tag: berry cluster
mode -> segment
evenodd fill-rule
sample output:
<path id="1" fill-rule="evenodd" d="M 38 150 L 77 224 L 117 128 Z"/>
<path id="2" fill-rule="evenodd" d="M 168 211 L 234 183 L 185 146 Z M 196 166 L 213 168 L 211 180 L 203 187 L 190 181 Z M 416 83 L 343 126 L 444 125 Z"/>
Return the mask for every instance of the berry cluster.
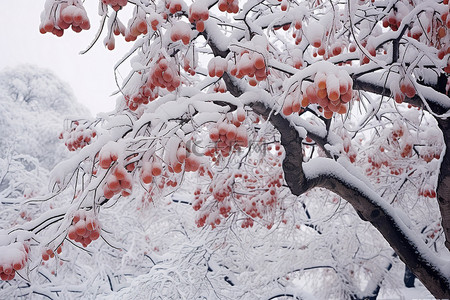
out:
<path id="1" fill-rule="evenodd" d="M 329 73 L 319 72 L 314 75 L 314 83 L 307 86 L 300 106 L 305 107 L 311 104 L 317 104 L 322 108 L 324 117 L 327 118 L 331 118 L 334 113 L 345 114 L 347 111 L 347 103 L 352 99 L 353 95 L 352 87 L 353 83 L 349 75 L 344 71 L 340 71 L 336 72 L 327 72 Z"/>
<path id="2" fill-rule="evenodd" d="M 139 35 L 143 34 L 147 34 L 148 30 L 147 20 L 146 22 L 145 16 L 141 16 L 140 18 L 139 16 L 135 18 L 130 20 L 127 28 L 125 32 L 125 41 L 129 42 L 130 41 L 135 41 Z"/>
<path id="3" fill-rule="evenodd" d="M 0 246 L 0 254 L 1 252 L 0 261 L 0 279 L 6 281 L 14 279 L 16 271 L 18 271 L 24 268 L 28 259 L 29 248 L 28 245 L 21 242 L 15 242 L 6 246 Z"/>
<path id="4" fill-rule="evenodd" d="M 199 1 L 195 1 L 189 8 L 189 22 L 194 23 L 196 24 L 196 28 L 198 32 L 203 32 L 204 30 L 204 21 L 206 21 L 209 17 L 209 12 L 208 7 L 205 2 Z"/>
<path id="5" fill-rule="evenodd" d="M 103 4 L 109 5 L 116 11 L 118 11 L 127 4 L 128 0 L 101 0 Z"/>
<path id="6" fill-rule="evenodd" d="M 196 74 L 195 68 L 196 66 L 194 62 L 186 56 L 185 56 L 183 60 L 184 64 L 183 68 L 185 71 L 186 72 L 193 76 Z"/>
<path id="7" fill-rule="evenodd" d="M 283 183 L 283 174 L 281 168 L 281 164 L 284 154 L 284 150 L 278 142 L 274 147 L 268 145 L 264 163 L 262 161 L 249 159 L 247 163 L 246 173 L 234 172 L 217 174 L 213 178 L 211 183 L 206 190 L 197 189 L 194 194 L 195 198 L 192 206 L 195 211 L 199 211 L 196 221 L 197 227 L 210 226 L 214 228 L 228 218 L 231 212 L 244 215 L 244 220 L 241 224 L 242 228 L 252 227 L 254 219 L 258 218 L 265 222 L 270 230 L 273 224 L 276 213 L 276 209 L 280 208 L 281 203 L 278 196 Z M 239 190 L 244 190 L 248 193 L 240 193 Z"/>
<path id="8" fill-rule="evenodd" d="M 250 80 L 249 83 L 254 86 L 257 84 L 257 81 L 261 81 L 267 79 L 267 74 L 266 65 L 264 57 L 261 53 L 254 52 L 250 53 L 250 52 L 244 49 L 237 58 L 236 65 L 232 68 L 230 74 L 239 78 L 243 78 L 245 75 L 254 80 Z"/>
<path id="9" fill-rule="evenodd" d="M 113 171 L 108 177 L 104 186 L 103 185 L 103 190 L 105 198 L 110 199 L 115 195 L 120 193 L 124 197 L 130 196 L 132 189 L 132 177 L 123 166 L 116 166 Z"/>
<path id="10" fill-rule="evenodd" d="M 72 27 L 72 31 L 78 32 L 90 29 L 90 23 L 85 10 L 82 5 L 69 5 L 66 3 L 61 3 L 56 11 L 56 17 L 51 16 L 47 19 L 41 19 L 40 32 L 43 34 L 50 32 L 55 35 L 59 37 L 63 35 L 65 29 Z"/>
<path id="11" fill-rule="evenodd" d="M 238 0 L 219 0 L 218 5 L 219 10 L 223 12 L 234 13 L 238 13 L 239 11 L 239 5 Z"/>
<path id="12" fill-rule="evenodd" d="M 91 242 L 98 239 L 100 235 L 101 228 L 98 220 L 96 216 L 92 213 L 87 212 L 83 211 L 77 211 L 74 216 L 71 225 L 68 230 L 68 238 L 74 241 L 81 243 L 83 247 L 87 247 Z"/>
<path id="13" fill-rule="evenodd" d="M 152 101 L 156 99 L 158 96 L 158 92 L 156 87 L 152 84 L 149 85 L 144 85 L 140 87 L 138 92 L 131 96 L 125 96 L 126 105 L 128 106 L 130 110 L 134 111 L 142 104 L 147 104 Z"/>
<path id="14" fill-rule="evenodd" d="M 216 153 L 226 157 L 232 152 L 242 147 L 248 147 L 248 135 L 245 126 L 240 126 L 245 119 L 245 113 L 241 107 L 237 112 L 235 117 L 233 121 L 228 120 L 215 124 L 213 128 L 211 128 L 209 135 L 211 141 L 215 143 L 215 147 L 209 148 L 204 155 L 213 157 L 213 162 L 215 157 Z"/>
<path id="15" fill-rule="evenodd" d="M 188 45 L 190 43 L 192 31 L 189 24 L 185 22 L 181 21 L 177 21 L 179 22 L 174 23 L 171 30 L 171 34 L 170 36 L 172 41 L 175 42 L 180 40 L 182 41 L 184 45 Z"/>
<path id="16" fill-rule="evenodd" d="M 431 186 L 427 184 L 422 188 L 419 189 L 419 196 L 420 196 L 431 198 L 436 198 L 436 192 Z"/>
<path id="17" fill-rule="evenodd" d="M 54 251 L 50 248 L 47 247 L 42 250 L 42 258 L 44 261 L 48 261 L 51 258 L 55 257 L 55 255 Z M 62 251 L 62 243 L 56 250 L 59 255 Z"/>
<path id="18" fill-rule="evenodd" d="M 150 90 L 153 90 L 151 86 L 166 88 L 170 92 L 174 91 L 181 83 L 181 79 L 176 68 L 174 64 L 170 63 L 166 58 L 160 58 L 157 63 L 152 66 L 149 72 L 150 72 L 148 80 L 146 85 L 150 86 Z"/>
<path id="19" fill-rule="evenodd" d="M 111 165 L 111 163 L 117 161 L 118 157 L 118 153 L 114 148 L 113 150 L 112 144 L 108 144 L 103 147 L 99 153 L 99 166 L 104 169 L 108 169 Z"/>
<path id="20" fill-rule="evenodd" d="M 86 124 L 80 126 L 78 121 L 73 121 L 75 122 L 71 122 L 71 128 L 65 131 L 60 133 L 59 139 L 65 139 L 65 144 L 69 151 L 75 151 L 84 147 L 88 145 L 92 140 L 92 139 L 96 137 L 96 133 L 95 129 L 86 128 Z"/>
<path id="21" fill-rule="evenodd" d="M 228 68 L 228 64 L 226 59 L 219 57 L 213 57 L 208 63 L 208 72 L 210 77 L 216 77 L 214 76 L 221 77 L 226 72 Z"/>
<path id="22" fill-rule="evenodd" d="M 165 5 L 168 10 L 169 8 L 169 12 L 172 14 L 174 14 L 180 11 L 185 10 L 186 10 L 185 3 L 181 0 L 167 0 Z"/>
<path id="23" fill-rule="evenodd" d="M 162 165 L 160 161 L 156 159 L 152 161 L 154 162 L 148 161 L 143 163 L 141 170 L 140 176 L 143 183 L 148 184 L 152 182 L 153 180 L 153 176 L 160 176 L 162 172 Z"/>

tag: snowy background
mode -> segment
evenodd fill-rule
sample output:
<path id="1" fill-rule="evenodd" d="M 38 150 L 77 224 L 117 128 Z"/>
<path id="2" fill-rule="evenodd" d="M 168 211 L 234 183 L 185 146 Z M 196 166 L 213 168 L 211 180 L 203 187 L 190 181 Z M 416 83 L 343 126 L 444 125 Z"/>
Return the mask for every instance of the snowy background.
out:
<path id="1" fill-rule="evenodd" d="M 74 33 L 71 29 L 65 32 L 63 38 L 59 38 L 51 34 L 39 34 L 40 14 L 46 1 L 26 0 L 18 0 L 16 1 L 8 1 L 6 8 L 0 10 L 1 42 L 0 51 L 2 59 L 0 59 L 0 71 L 6 67 L 13 67 L 19 64 L 32 64 L 42 68 L 51 69 L 62 81 L 69 82 L 75 96 L 77 100 L 89 108 L 93 115 L 99 112 L 110 111 L 115 107 L 115 96 L 110 96 L 116 89 L 114 74 L 114 65 L 128 50 L 128 46 L 122 39 L 118 39 L 115 51 L 109 51 L 105 49 L 101 41 L 93 46 L 86 54 L 80 55 L 91 43 L 99 27 L 98 19 L 95 14 L 97 10 L 95 1 L 86 1 L 86 9 L 91 21 L 91 30 Z M 118 80 L 122 81 L 120 75 L 126 76 L 128 72 L 128 64 L 125 63 L 120 69 Z"/>

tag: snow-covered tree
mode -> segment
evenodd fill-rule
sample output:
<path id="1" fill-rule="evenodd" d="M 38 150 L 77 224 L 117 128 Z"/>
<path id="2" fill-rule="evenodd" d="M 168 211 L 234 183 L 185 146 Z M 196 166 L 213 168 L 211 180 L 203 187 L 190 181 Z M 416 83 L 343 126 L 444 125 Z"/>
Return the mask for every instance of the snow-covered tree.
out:
<path id="1" fill-rule="evenodd" d="M 44 168 L 51 169 L 66 156 L 65 147 L 59 142 L 58 137 L 63 128 L 63 123 L 66 118 L 83 115 L 88 116 L 89 112 L 77 102 L 68 86 L 60 80 L 50 71 L 31 65 L 24 65 L 11 69 L 7 69 L 0 71 L 0 123 L 2 130 L 0 138 L 0 147 L 4 152 L 0 154 L 1 158 L 8 152 L 28 155 L 37 159 Z"/>
<path id="2" fill-rule="evenodd" d="M 152 298 L 247 298 L 308 297 L 304 283 L 323 297 L 375 298 L 382 285 L 398 286 L 389 271 L 399 267 L 397 256 L 436 298 L 450 298 L 450 162 L 449 79 L 449 5 L 447 0 L 345 1 L 278 1 L 196 0 L 135 1 L 99 0 L 100 29 L 93 40 L 103 39 L 104 45 L 111 51 L 119 34 L 132 44 L 129 54 L 116 67 L 128 59 L 133 69 L 118 88 L 119 100 L 114 113 L 92 120 L 73 120 L 63 137 L 74 156 L 56 166 L 50 178 L 51 196 L 35 199 L 55 208 L 29 222 L 6 230 L 2 242 L 2 279 L 13 279 L 15 271 L 30 281 L 21 290 L 5 283 L 3 291 L 20 295 L 32 292 L 50 297 L 67 292 L 96 296 L 121 289 L 129 276 L 138 277 L 130 287 L 121 290 L 118 298 L 148 295 Z M 41 16 L 41 32 L 60 36 L 71 27 L 76 33 L 91 27 L 81 0 L 47 0 Z M 53 255 L 64 264 L 52 274 L 33 275 L 51 267 L 39 263 Z M 126 26 L 120 19 L 128 11 L 131 16 Z M 31 99 L 23 91 L 17 99 Z M 102 242 L 91 243 L 101 237 Z"/>

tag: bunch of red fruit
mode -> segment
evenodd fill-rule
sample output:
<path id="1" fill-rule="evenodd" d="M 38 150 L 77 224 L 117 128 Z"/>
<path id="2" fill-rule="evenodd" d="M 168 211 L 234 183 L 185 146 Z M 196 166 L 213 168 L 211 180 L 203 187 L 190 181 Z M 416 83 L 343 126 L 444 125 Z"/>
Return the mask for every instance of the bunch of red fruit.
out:
<path id="1" fill-rule="evenodd" d="M 234 13 L 238 13 L 239 11 L 239 5 L 238 0 L 219 0 L 218 5 L 219 10 L 223 12 Z"/>
<path id="2" fill-rule="evenodd" d="M 47 247 L 42 250 L 42 258 L 44 261 L 48 261 L 51 258 L 55 257 L 55 255 L 54 251 L 50 248 Z M 59 255 L 62 251 L 62 243 L 56 250 Z"/>
<path id="3" fill-rule="evenodd" d="M 179 87 L 181 83 L 181 79 L 176 69 L 175 65 L 171 64 L 166 58 L 160 58 L 157 63 L 152 66 L 150 70 L 149 78 L 147 84 L 151 86 L 166 88 L 170 92 L 174 91 L 178 87 Z"/>
<path id="4" fill-rule="evenodd" d="M 96 137 L 96 131 L 93 129 L 87 128 L 84 126 L 78 126 L 78 121 L 71 123 L 74 125 L 69 131 L 61 132 L 59 139 L 65 139 L 65 144 L 69 151 L 75 151 L 84 147 L 90 144 L 91 140 Z"/>
<path id="5" fill-rule="evenodd" d="M 5 281 L 14 279 L 16 271 L 18 271 L 24 268 L 28 259 L 29 247 L 28 245 L 22 242 L 15 242 L 6 246 L 0 246 L 0 254 L 1 252 L 0 261 L 0 278 Z"/>
<path id="6" fill-rule="evenodd" d="M 116 11 L 120 10 L 123 7 L 127 4 L 128 0 L 102 0 L 102 3 L 108 5 L 109 5 Z"/>
<path id="7" fill-rule="evenodd" d="M 338 71 L 336 72 L 317 72 L 314 77 L 314 83 L 307 86 L 303 95 L 301 102 L 301 107 L 305 107 L 311 104 L 318 104 L 323 112 L 324 117 L 330 119 L 334 113 L 345 114 L 347 111 L 347 103 L 352 99 L 353 95 L 352 87 L 353 83 L 349 75 L 343 71 Z M 296 102 L 288 102 L 283 106 L 283 110 L 287 116 L 294 111 L 293 106 Z"/>
<path id="8" fill-rule="evenodd" d="M 43 34 L 50 32 L 59 37 L 63 35 L 65 29 L 72 27 L 72 30 L 76 32 L 81 32 L 82 30 L 86 30 L 90 29 L 90 23 L 85 10 L 82 5 L 69 5 L 66 3 L 61 3 L 56 11 L 56 15 L 55 19 L 51 16 L 46 20 L 42 19 L 40 27 L 40 32 Z"/>
<path id="9" fill-rule="evenodd" d="M 96 240 L 100 237 L 100 233 L 101 229 L 100 224 L 96 216 L 92 213 L 84 211 L 77 211 L 74 216 L 70 227 L 68 231 L 68 238 L 83 245 L 83 247 L 87 247 L 92 241 Z"/>
<path id="10" fill-rule="evenodd" d="M 209 14 L 208 5 L 202 1 L 201 1 L 196 0 L 189 8 L 189 22 L 197 24 L 196 25 L 196 27 L 197 31 L 202 32 L 204 31 L 204 21 L 205 21 L 209 18 Z"/>
<path id="11" fill-rule="evenodd" d="M 226 158 L 232 151 L 236 150 L 240 147 L 248 147 L 248 135 L 245 126 L 240 126 L 244 121 L 246 117 L 243 109 L 239 108 L 233 121 L 228 120 L 218 123 L 216 123 L 214 127 L 210 129 L 209 138 L 210 136 L 211 141 L 215 143 L 215 147 L 209 148 L 205 153 L 206 156 L 214 157 L 217 152 Z"/>
<path id="12" fill-rule="evenodd" d="M 253 86 L 257 85 L 257 81 L 262 81 L 267 78 L 267 74 L 266 65 L 264 57 L 261 53 L 245 51 L 244 49 L 237 58 L 236 64 L 231 70 L 231 75 L 235 76 L 238 78 L 242 78 L 247 75 L 250 78 L 249 83 Z"/>

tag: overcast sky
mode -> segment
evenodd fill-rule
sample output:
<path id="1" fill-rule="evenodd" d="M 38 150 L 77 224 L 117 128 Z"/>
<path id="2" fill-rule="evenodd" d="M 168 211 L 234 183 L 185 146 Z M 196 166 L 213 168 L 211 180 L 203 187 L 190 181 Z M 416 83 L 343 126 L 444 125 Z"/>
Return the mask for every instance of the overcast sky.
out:
<path id="1" fill-rule="evenodd" d="M 116 97 L 111 95 L 116 89 L 113 68 L 115 64 L 129 49 L 130 45 L 122 42 L 123 38 L 116 38 L 116 50 L 112 51 L 107 50 L 103 45 L 104 34 L 88 53 L 80 56 L 79 52 L 87 48 L 96 34 L 100 21 L 97 11 L 98 1 L 86 1 L 85 5 L 91 24 L 91 30 L 75 33 L 70 29 L 66 30 L 63 36 L 59 38 L 49 33 L 43 35 L 39 33 L 40 14 L 44 6 L 45 0 L 0 0 L 3 4 L 0 13 L 0 69 L 11 67 L 24 63 L 29 63 L 52 70 L 58 77 L 70 85 L 78 101 L 82 103 L 90 109 L 93 115 L 99 112 L 110 111 L 115 107 Z M 128 71 L 129 62 L 125 62 L 125 66 L 121 70 L 121 75 L 125 77 Z M 122 20 L 126 25 L 127 19 Z"/>

